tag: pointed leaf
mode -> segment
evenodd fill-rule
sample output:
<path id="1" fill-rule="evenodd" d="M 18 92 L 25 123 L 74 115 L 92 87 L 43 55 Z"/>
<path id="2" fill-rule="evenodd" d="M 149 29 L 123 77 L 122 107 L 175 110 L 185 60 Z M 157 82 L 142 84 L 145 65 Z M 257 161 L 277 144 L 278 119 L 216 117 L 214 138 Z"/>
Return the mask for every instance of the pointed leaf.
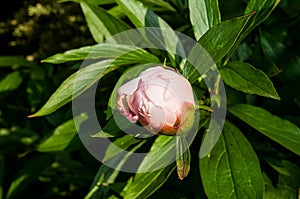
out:
<path id="1" fill-rule="evenodd" d="M 294 124 L 284 119 L 278 117 L 261 108 L 250 105 L 244 104 L 239 104 L 234 106 L 228 107 L 228 110 L 237 117 L 245 122 L 252 127 L 283 146 L 297 154 L 300 155 L 300 129 Z"/>
<path id="2" fill-rule="evenodd" d="M 247 28 L 243 34 L 243 38 L 244 37 L 253 29 L 260 24 L 265 20 L 266 20 L 271 13 L 280 2 L 282 0 L 250 0 L 247 5 L 246 9 L 245 10 L 245 14 L 255 11 L 256 13 L 252 19 L 250 20 L 248 26 L 247 24 Z"/>
<path id="3" fill-rule="evenodd" d="M 90 65 L 80 70 L 68 77 L 52 95 L 43 107 L 39 111 L 34 114 L 28 117 L 34 117 L 46 115 L 51 113 L 72 100 L 72 96 L 74 98 L 78 96 L 90 87 L 97 81 L 103 77 L 106 74 L 116 69 L 118 67 L 110 64 L 113 62 L 110 60 L 103 60 L 105 61 L 98 62 Z"/>
<path id="4" fill-rule="evenodd" d="M 101 43 L 104 39 L 112 36 L 119 33 L 130 29 L 131 27 L 122 21 L 116 18 L 105 10 L 91 3 L 89 3 L 85 1 L 80 1 L 80 4 L 86 19 L 88 26 L 93 37 L 96 42 Z"/>
<path id="5" fill-rule="evenodd" d="M 120 62 L 124 61 L 128 62 L 132 61 L 134 63 L 141 62 L 139 63 L 155 62 L 159 62 L 159 59 L 157 57 L 143 49 L 133 46 L 117 44 L 107 43 L 101 43 L 101 44 L 90 46 L 88 46 L 77 49 L 70 50 L 65 52 L 54 55 L 42 61 L 45 62 L 57 64 L 72 61 L 88 59 L 94 59 L 107 58 L 116 59 Z"/>
<path id="6" fill-rule="evenodd" d="M 219 70 L 221 74 L 222 78 L 226 84 L 238 90 L 242 91 L 246 93 L 255 94 L 276 99 L 280 99 L 274 87 L 272 82 L 265 73 L 255 68 L 251 65 L 247 63 L 238 61 L 233 61 L 235 62 L 230 62 Z"/>
<path id="7" fill-rule="evenodd" d="M 77 131 L 76 126 L 80 126 L 80 124 L 87 120 L 88 116 L 85 114 L 81 114 L 73 119 L 69 120 L 56 128 L 53 133 L 49 138 L 42 142 L 38 145 L 37 150 L 41 152 L 47 152 L 62 151 L 66 149 L 73 139 L 77 134 Z"/>
<path id="8" fill-rule="evenodd" d="M 219 9 L 218 0 L 190 0 L 189 3 L 190 18 L 193 28 L 196 40 L 198 40 L 212 27 L 217 24 L 221 22 L 221 18 Z"/>
<path id="9" fill-rule="evenodd" d="M 237 41 L 237 39 L 249 19 L 252 17 L 253 13 L 247 15 L 233 19 L 222 22 L 216 25 L 211 28 L 202 36 L 198 42 L 207 52 L 210 56 L 212 60 L 216 63 L 220 62 L 222 58 L 224 58 Z M 194 47 L 191 51 L 189 55 L 190 58 L 200 60 L 199 67 L 210 69 L 214 63 L 209 62 L 204 54 L 199 52 L 199 47 Z M 184 68 L 183 73 L 185 77 L 189 79 L 190 82 L 194 82 L 200 75 L 198 71 L 192 66 L 187 62 Z"/>
<path id="10" fill-rule="evenodd" d="M 213 60 L 217 63 L 225 56 L 236 43 L 238 37 L 251 17 L 252 17 L 254 13 L 251 13 L 240 17 L 229 20 L 224 21 L 218 24 L 211 28 L 200 38 L 199 42 L 206 50 L 211 56 Z"/>
<path id="11" fill-rule="evenodd" d="M 253 149 L 248 141 L 236 126 L 226 121 L 224 127 L 223 132 L 215 146 L 209 155 L 202 159 L 200 159 L 200 169 L 203 186 L 208 198 L 255 198 L 259 199 L 263 197 L 264 184 L 260 168 L 258 159 Z"/>

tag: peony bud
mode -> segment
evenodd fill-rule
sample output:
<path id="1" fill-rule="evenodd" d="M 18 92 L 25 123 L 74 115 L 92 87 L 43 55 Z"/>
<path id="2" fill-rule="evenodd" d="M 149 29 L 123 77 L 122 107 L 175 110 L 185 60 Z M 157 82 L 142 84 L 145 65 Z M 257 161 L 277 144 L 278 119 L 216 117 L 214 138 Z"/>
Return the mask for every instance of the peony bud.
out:
<path id="1" fill-rule="evenodd" d="M 117 98 L 117 107 L 121 114 L 128 118 L 133 123 L 139 121 L 141 125 L 151 132 L 156 134 L 157 133 L 168 135 L 175 135 L 178 133 L 187 131 L 193 125 L 194 119 L 195 103 L 192 88 L 188 80 L 178 73 L 172 70 L 167 69 L 160 66 L 156 66 L 143 71 L 138 77 L 124 84 L 118 89 Z"/>

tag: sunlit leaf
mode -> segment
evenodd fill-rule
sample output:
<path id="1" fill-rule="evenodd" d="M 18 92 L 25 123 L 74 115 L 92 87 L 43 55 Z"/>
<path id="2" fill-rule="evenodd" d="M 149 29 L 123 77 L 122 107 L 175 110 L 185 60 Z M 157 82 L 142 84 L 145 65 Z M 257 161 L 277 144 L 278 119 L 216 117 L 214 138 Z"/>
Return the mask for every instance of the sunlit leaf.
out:
<path id="1" fill-rule="evenodd" d="M 221 18 L 218 4 L 218 0 L 190 0 L 189 3 L 190 19 L 193 27 L 196 40 L 199 40 L 201 37 L 203 35 L 212 27 L 217 24 L 221 22 Z"/>
<path id="2" fill-rule="evenodd" d="M 112 36 L 119 33 L 130 29 L 130 26 L 125 23 L 122 21 L 116 18 L 105 10 L 91 3 L 84 1 L 80 1 L 80 4 L 86 19 L 88 26 L 93 37 L 95 41 L 99 43 L 103 42 L 104 39 Z"/>
<path id="3" fill-rule="evenodd" d="M 62 151 L 66 149 L 73 139 L 77 134 L 77 131 L 76 126 L 80 126 L 81 124 L 82 123 L 88 119 L 88 116 L 85 114 L 81 114 L 73 119 L 69 120 L 56 128 L 50 137 L 45 140 L 42 142 L 37 146 L 37 150 L 41 152 L 47 152 Z"/>
<path id="4" fill-rule="evenodd" d="M 40 110 L 29 117 L 33 117 L 46 115 L 51 113 L 72 100 L 74 98 L 78 96 L 90 87 L 97 81 L 103 77 L 106 74 L 116 69 L 118 67 L 110 64 L 113 62 L 110 60 L 105 60 L 90 65 L 80 70 L 68 77 L 52 95 L 46 103 Z"/>
<path id="5" fill-rule="evenodd" d="M 125 13 L 135 26 L 138 28 L 154 27 L 161 28 L 161 30 L 157 29 L 151 29 L 145 30 L 145 34 L 150 34 L 150 42 L 155 43 L 155 46 L 161 46 L 164 48 L 178 52 L 177 54 L 185 55 L 184 50 L 181 43 L 178 39 L 177 35 L 172 32 L 172 29 L 162 18 L 146 7 L 140 2 L 135 0 L 128 1 L 126 0 L 115 0 L 123 9 Z M 171 61 L 175 61 L 175 54 L 169 54 Z M 169 31 L 164 31 L 164 29 L 171 30 Z"/>
<path id="6" fill-rule="evenodd" d="M 242 91 L 246 93 L 255 94 L 276 99 L 280 99 L 274 87 L 272 82 L 265 73 L 255 68 L 251 65 L 247 63 L 243 62 L 235 61 L 234 62 L 230 62 L 219 70 L 221 74 L 222 78 L 226 84 L 238 90 Z"/>
<path id="7" fill-rule="evenodd" d="M 222 58 L 224 58 L 231 49 L 236 43 L 238 37 L 245 26 L 248 20 L 252 17 L 253 13 L 247 15 L 233 19 L 222 22 L 216 25 L 211 28 L 202 36 L 198 42 L 207 52 L 213 61 L 216 63 L 220 62 Z M 212 61 L 207 60 L 205 53 L 198 52 L 197 47 L 194 47 L 189 55 L 189 60 L 194 59 L 194 62 L 198 63 L 199 67 L 210 69 L 213 65 Z M 196 69 L 187 62 L 184 68 L 183 75 L 188 78 L 190 82 L 194 82 L 201 74 Z"/>
<path id="8" fill-rule="evenodd" d="M 128 187 L 128 189 L 124 196 L 124 199 L 133 199 L 146 198 L 150 196 L 152 194 L 160 187 L 161 187 L 168 178 L 175 168 L 176 168 L 175 165 L 171 165 L 164 168 L 146 173 L 137 173 L 134 178 L 134 181 Z"/>
<path id="9" fill-rule="evenodd" d="M 203 186 L 208 198 L 255 198 L 260 199 L 263 195 L 264 185 L 259 163 L 258 159 L 251 145 L 237 127 L 227 121 L 226 120 L 224 127 L 223 132 L 210 154 L 204 158 L 200 159 L 200 169 Z"/>
<path id="10" fill-rule="evenodd" d="M 63 53 L 60 53 L 43 60 L 45 62 L 57 64 L 72 61 L 90 59 L 97 59 L 106 58 L 117 59 L 117 61 L 121 63 L 126 61 L 128 63 L 129 62 L 135 63 L 139 62 L 143 63 L 152 62 L 159 62 L 159 59 L 157 57 L 143 49 L 133 46 L 117 44 L 113 44 L 101 43 L 101 44 L 90 46 L 88 46 L 77 49 L 70 50 Z"/>
<path id="11" fill-rule="evenodd" d="M 245 122 L 252 127 L 283 146 L 297 154 L 300 155 L 300 129 L 294 124 L 286 120 L 271 114 L 271 113 L 259 107 L 256 107 L 252 105 L 242 104 L 231 106 L 227 109 L 233 114 Z"/>

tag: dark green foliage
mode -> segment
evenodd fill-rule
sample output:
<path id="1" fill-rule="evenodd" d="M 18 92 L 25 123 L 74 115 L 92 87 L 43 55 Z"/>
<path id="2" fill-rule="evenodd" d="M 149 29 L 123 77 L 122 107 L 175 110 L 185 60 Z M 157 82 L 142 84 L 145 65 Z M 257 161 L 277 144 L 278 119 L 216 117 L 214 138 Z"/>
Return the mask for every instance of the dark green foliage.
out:
<path id="1" fill-rule="evenodd" d="M 251 0 L 247 1 L 187 0 L 64 0 L 60 2 L 27 0 L 13 7 L 6 1 L 4 8 L 15 10 L 5 17 L 1 12 L 0 25 L 0 159 L 0 198 L 85 198 L 89 199 L 108 198 L 239 198 L 298 198 L 300 189 L 300 90 L 298 82 L 300 78 L 300 52 L 299 43 L 300 5 L 298 0 Z M 173 137 L 160 135 L 151 137 L 144 131 L 135 132 L 134 136 L 125 134 L 125 130 L 132 128 L 132 124 L 118 114 L 119 122 L 111 117 L 114 113 L 116 90 L 121 84 L 136 76 L 139 72 L 156 63 L 165 64 L 177 69 L 191 82 L 197 97 L 200 116 L 195 137 L 187 154 L 191 161 L 189 175 L 181 181 L 177 178 L 175 161 L 169 165 L 161 167 L 161 162 L 177 157 Z M 106 39 L 125 30 L 144 27 L 157 27 L 176 30 L 191 37 L 204 47 L 214 61 L 224 81 L 227 95 L 227 115 L 223 131 L 212 151 L 202 158 L 198 157 L 200 147 L 207 133 L 212 107 L 222 104 L 216 92 L 212 98 L 200 76 L 192 66 L 172 53 L 151 49 L 142 49 L 136 46 L 102 43 Z M 74 98 L 83 97 L 99 80 L 96 92 L 95 107 L 99 123 L 105 128 L 88 132 L 92 139 L 99 140 L 109 137 L 111 142 L 105 154 L 104 162 L 116 165 L 117 169 L 111 168 L 95 159 L 87 150 L 78 136 L 78 127 L 88 126 L 90 115 L 86 113 L 73 116 L 71 103 Z M 138 166 L 136 174 L 119 171 L 129 163 L 134 152 L 147 154 Z M 177 37 L 173 34 L 162 34 L 162 43 L 172 48 Z M 118 122 L 124 124 L 124 130 L 117 126 Z M 78 70 L 83 62 L 87 67 Z M 122 149 L 129 152 L 123 156 Z M 176 46 L 178 51 L 182 50 L 181 46 Z"/>

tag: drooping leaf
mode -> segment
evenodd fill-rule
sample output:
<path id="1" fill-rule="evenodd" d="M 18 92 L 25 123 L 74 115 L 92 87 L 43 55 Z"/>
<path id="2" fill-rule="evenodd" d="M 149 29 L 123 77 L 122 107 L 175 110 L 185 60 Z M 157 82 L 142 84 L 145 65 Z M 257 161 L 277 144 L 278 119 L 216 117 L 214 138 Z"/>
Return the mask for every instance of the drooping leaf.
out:
<path id="1" fill-rule="evenodd" d="M 103 77 L 106 74 L 117 68 L 117 66 L 111 64 L 113 60 L 105 60 L 90 65 L 80 70 L 68 77 L 52 95 L 43 107 L 38 111 L 28 117 L 34 117 L 46 115 L 51 113 L 72 100 L 74 98 L 78 96 L 90 87 L 97 81 Z"/>
<path id="2" fill-rule="evenodd" d="M 130 29 L 130 26 L 115 17 L 107 12 L 106 10 L 86 1 L 80 1 L 80 4 L 82 9 L 85 16 L 86 21 L 92 35 L 95 41 L 99 43 L 103 42 L 104 39 L 112 36 L 119 33 Z"/>
<path id="3" fill-rule="evenodd" d="M 51 136 L 42 142 L 37 146 L 37 150 L 41 152 L 49 152 L 62 151 L 66 149 L 73 139 L 77 134 L 77 131 L 76 126 L 80 126 L 80 124 L 87 120 L 88 116 L 86 114 L 82 114 L 68 121 L 57 127 L 54 131 Z"/>
<path id="4" fill-rule="evenodd" d="M 155 56 L 140 48 L 133 46 L 117 44 L 107 43 L 102 43 L 97 45 L 82 47 L 82 48 L 70 50 L 65 52 L 54 55 L 42 61 L 45 62 L 57 64 L 72 61 L 90 59 L 99 59 L 104 58 L 109 59 L 107 58 L 116 59 L 122 63 L 123 61 L 136 63 L 138 62 L 142 63 L 153 62 L 159 62 L 159 59 Z"/>
<path id="5" fill-rule="evenodd" d="M 23 79 L 19 71 L 15 71 L 8 74 L 2 79 L 0 81 L 0 92 L 10 91 L 15 90 L 19 87 L 23 80 Z"/>
<path id="6" fill-rule="evenodd" d="M 226 120 L 224 127 L 223 132 L 210 154 L 204 158 L 200 159 L 200 168 L 201 176 L 205 192 L 208 198 L 255 198 L 259 199 L 263 197 L 264 183 L 260 168 L 258 159 L 253 149 L 250 144 L 237 127 Z"/>
<path id="7" fill-rule="evenodd" d="M 234 115 L 239 118 L 258 131 L 290 150 L 299 155 L 300 155 L 300 129 L 294 124 L 284 119 L 280 118 L 261 108 L 252 105 L 242 104 L 237 105 L 228 107 L 228 110 Z"/>
<path id="8" fill-rule="evenodd" d="M 210 28 L 217 24 L 221 22 L 221 18 L 218 4 L 218 0 L 190 0 L 189 3 L 190 18 L 193 28 L 196 40 L 198 41 Z"/>
<path id="9" fill-rule="evenodd" d="M 251 65 L 247 63 L 238 61 L 232 61 L 234 62 L 230 62 L 219 70 L 223 79 L 225 83 L 234 88 L 238 90 L 242 91 L 246 93 L 255 94 L 276 99 L 280 99 L 274 87 L 272 82 L 265 73 L 255 68 Z"/>

